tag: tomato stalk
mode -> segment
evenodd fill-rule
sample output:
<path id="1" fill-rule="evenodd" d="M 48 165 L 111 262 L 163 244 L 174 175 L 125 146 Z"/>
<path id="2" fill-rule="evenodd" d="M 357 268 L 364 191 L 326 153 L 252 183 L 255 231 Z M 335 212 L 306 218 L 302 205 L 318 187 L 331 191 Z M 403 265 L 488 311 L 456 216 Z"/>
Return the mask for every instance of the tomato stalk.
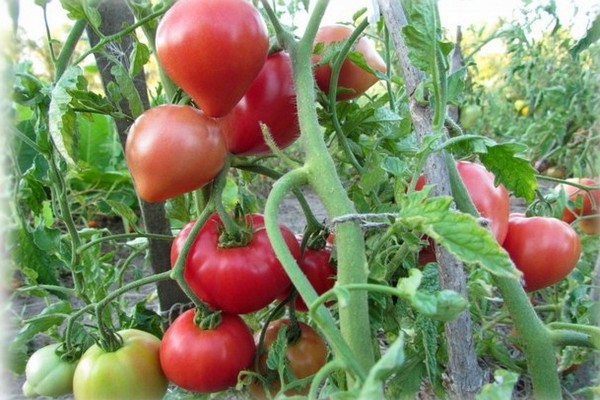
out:
<path id="1" fill-rule="evenodd" d="M 356 158 L 349 145 L 341 126 L 337 115 L 336 102 L 338 80 L 342 66 L 346 58 L 352 47 L 359 37 L 369 24 L 368 19 L 364 18 L 361 22 L 347 39 L 342 48 L 336 57 L 331 67 L 331 74 L 328 99 L 329 101 L 329 108 L 331 115 L 331 119 L 339 142 L 348 160 L 359 173 L 363 172 L 363 167 Z"/>

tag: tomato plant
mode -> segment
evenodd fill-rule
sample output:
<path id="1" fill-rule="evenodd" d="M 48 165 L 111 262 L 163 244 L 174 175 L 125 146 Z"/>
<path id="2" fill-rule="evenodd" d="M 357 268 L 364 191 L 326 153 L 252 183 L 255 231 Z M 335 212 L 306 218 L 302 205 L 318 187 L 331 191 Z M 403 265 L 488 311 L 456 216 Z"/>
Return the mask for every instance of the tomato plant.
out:
<path id="1" fill-rule="evenodd" d="M 27 363 L 25 372 L 26 380 L 23 386 L 23 394 L 28 397 L 38 396 L 59 397 L 71 393 L 73 389 L 73 376 L 77 365 L 77 361 L 68 361 L 62 358 L 57 352 L 62 344 L 54 343 L 43 347 L 34 352 L 29 359 Z"/>
<path id="2" fill-rule="evenodd" d="M 158 58 L 162 66 L 174 82 L 187 92 L 206 114 L 212 117 L 220 117 L 228 113 L 242 97 L 263 66 L 267 56 L 269 41 L 266 26 L 260 14 L 251 3 L 245 0 L 180 0 L 171 7 L 161 20 L 156 33 L 156 47 Z"/>
<path id="3" fill-rule="evenodd" d="M 240 101 L 223 119 L 223 131 L 229 150 L 232 154 L 243 155 L 258 154 L 268 152 L 269 148 L 265 142 L 261 127 L 261 123 L 266 125 L 276 145 L 280 148 L 284 148 L 291 144 L 299 135 L 299 130 L 296 107 L 296 97 L 292 77 L 292 68 L 289 56 L 285 51 L 279 51 L 269 56 L 260 72 Z"/>
<path id="4" fill-rule="evenodd" d="M 213 214 L 200 231 L 193 244 L 185 264 L 184 277 L 196 295 L 212 308 L 235 314 L 242 314 L 256 311 L 266 306 L 291 285 L 290 280 L 280 263 L 272 248 L 265 229 L 263 216 L 258 214 L 247 215 L 246 222 L 252 231 L 250 240 L 245 244 L 230 247 L 219 245 L 219 237 L 223 227 L 219 215 Z M 176 237 L 172 245 L 171 262 L 174 265 L 183 244 L 194 224 L 190 222 Z M 293 232 L 284 226 L 280 226 L 281 231 L 291 252 L 298 258 L 300 254 L 299 246 Z"/>
<path id="5" fill-rule="evenodd" d="M 564 190 L 565 193 L 573 206 L 568 205 L 563 209 L 562 220 L 568 223 L 574 222 L 579 216 L 591 216 L 600 214 L 600 189 L 594 189 L 589 192 L 583 190 L 579 188 L 565 183 L 557 186 L 558 191 Z M 600 231 L 600 217 L 594 218 L 586 218 L 579 221 L 579 226 L 581 230 L 589 234 L 594 234 Z M 571 178 L 566 181 L 588 186 L 594 186 L 598 184 L 594 179 L 588 178 Z"/>
<path id="6" fill-rule="evenodd" d="M 372 72 L 365 69 L 348 58 L 342 64 L 338 81 L 338 86 L 345 90 L 338 90 L 336 98 L 339 100 L 348 100 L 357 97 L 361 95 L 378 81 L 378 77 Z M 368 67 L 375 71 L 386 73 L 386 68 L 385 63 L 382 57 L 380 56 L 371 40 L 363 36 L 354 44 L 354 50 L 362 55 Z M 343 25 L 329 25 L 320 27 L 315 38 L 315 46 L 321 43 L 326 46 L 333 43 L 338 43 L 347 39 L 353 32 L 353 28 Z M 332 70 L 329 64 L 318 65 L 314 70 L 315 79 L 319 88 L 325 93 L 329 93 L 330 81 Z M 312 58 L 313 64 L 318 64 L 321 59 L 321 54 L 314 54 Z"/>
<path id="7" fill-rule="evenodd" d="M 199 188 L 212 180 L 222 168 L 226 157 L 226 145 L 219 126 L 215 120 L 207 117 L 200 111 L 190 106 L 163 105 L 149 109 L 136 119 L 129 132 L 126 145 L 126 160 L 139 195 L 146 201 L 155 202 L 165 200 Z"/>
<path id="8" fill-rule="evenodd" d="M 251 331 L 240 317 L 236 315 L 224 313 L 220 315 L 221 320 L 216 327 L 201 329 L 194 321 L 195 310 L 188 310 L 179 316 L 165 332 L 160 349 L 160 363 L 168 379 L 182 388 L 193 391 L 209 393 L 223 390 L 236 384 L 239 372 L 250 367 L 255 355 L 256 350 Z"/>
<path id="9" fill-rule="evenodd" d="M 517 214 L 512 214 L 509 220 L 508 231 L 503 245 L 518 269 L 523 273 L 525 290 L 533 291 L 547 287 L 559 281 L 565 277 L 575 268 L 581 253 L 581 244 L 578 235 L 570 225 L 558 219 L 546 217 L 527 217 Z"/>
<path id="10" fill-rule="evenodd" d="M 159 357 L 160 339 L 146 332 L 134 329 L 127 329 L 117 332 L 122 341 L 122 347 L 114 351 L 106 351 L 96 344 L 92 345 L 82 356 L 75 371 L 73 381 L 73 392 L 76 399 L 162 399 L 166 392 L 168 382 L 161 368 Z"/>
<path id="11" fill-rule="evenodd" d="M 266 329 L 262 346 L 262 352 L 259 358 L 259 371 L 266 377 L 268 389 L 273 396 L 280 390 L 281 384 L 271 369 L 270 373 L 267 368 L 267 361 L 268 355 L 278 337 L 280 329 L 285 326 L 287 330 L 286 335 L 288 342 L 285 347 L 284 357 L 286 367 L 292 374 L 295 379 L 302 379 L 313 375 L 326 363 L 328 352 L 327 345 L 321 336 L 310 326 L 300 321 L 295 328 L 289 319 L 280 319 L 270 323 Z M 265 398 L 265 392 L 262 386 L 254 381 L 248 388 L 255 398 Z M 287 395 L 308 394 L 308 385 L 286 391 Z M 258 346 L 261 332 L 255 332 L 254 339 Z M 299 331 L 292 333 L 292 328 Z"/>

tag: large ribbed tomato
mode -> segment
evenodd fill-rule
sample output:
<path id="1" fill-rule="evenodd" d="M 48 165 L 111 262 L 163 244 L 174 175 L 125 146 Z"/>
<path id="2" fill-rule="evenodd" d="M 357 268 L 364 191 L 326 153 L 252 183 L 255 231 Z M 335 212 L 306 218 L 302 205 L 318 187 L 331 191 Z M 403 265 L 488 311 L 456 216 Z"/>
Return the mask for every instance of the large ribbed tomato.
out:
<path id="1" fill-rule="evenodd" d="M 299 129 L 296 106 L 296 98 L 293 81 L 290 57 L 286 52 L 280 51 L 269 56 L 261 71 L 244 96 L 231 112 L 223 118 L 223 131 L 230 153 L 240 155 L 248 155 L 268 152 L 269 148 L 265 142 L 260 123 L 265 124 L 268 128 L 271 136 L 279 148 L 284 148 L 291 144 L 299 135 Z"/>
<path id="2" fill-rule="evenodd" d="M 359 96 L 372 86 L 378 81 L 378 77 L 371 72 L 364 69 L 347 58 L 343 61 L 338 80 L 338 89 L 336 97 L 339 100 L 348 100 Z M 384 73 L 386 72 L 386 67 L 385 62 L 376 49 L 372 41 L 363 36 L 354 45 L 353 50 L 362 54 L 368 66 L 374 70 Z M 328 45 L 332 43 L 345 41 L 351 35 L 353 31 L 351 27 L 343 25 L 327 25 L 319 28 L 315 38 L 315 45 L 319 44 Z M 316 81 L 319 88 L 325 93 L 329 93 L 330 81 L 332 72 L 331 67 L 328 63 L 316 67 L 314 71 Z M 312 58 L 313 65 L 319 63 L 321 59 L 321 55 L 315 53 Z"/>
<path id="3" fill-rule="evenodd" d="M 228 113 L 242 97 L 261 69 L 267 57 L 269 41 L 266 25 L 257 9 L 248 0 L 179 0 L 165 14 L 159 24 L 156 35 L 156 50 L 159 61 L 171 79 L 187 92 L 203 111 L 211 117 L 219 117 Z"/>
<path id="4" fill-rule="evenodd" d="M 222 168 L 227 155 L 226 145 L 218 122 L 208 117 L 201 111 L 190 106 L 172 105 L 161 105 L 148 110 L 138 117 L 131 127 L 127 138 L 125 154 L 127 163 L 139 196 L 146 201 L 153 202 L 165 200 L 199 188 L 212 180 Z"/>
<path id="5" fill-rule="evenodd" d="M 280 294 L 289 288 L 291 282 L 271 246 L 264 224 L 263 216 L 258 214 L 247 215 L 247 222 L 253 229 L 250 241 L 244 245 L 236 247 L 224 247 L 219 244 L 219 236 L 223 227 L 220 217 L 215 213 L 206 222 L 193 243 L 185 263 L 184 278 L 196 295 L 212 308 L 235 314 L 243 314 L 256 311 L 268 305 Z M 194 223 L 189 223 L 177 235 L 173 242 L 171 252 L 171 262 L 173 266 Z M 280 226 L 281 232 L 292 254 L 298 259 L 300 255 L 300 249 L 293 232 L 284 226 Z"/>
<path id="6" fill-rule="evenodd" d="M 164 334 L 160 349 L 160 362 L 163 370 L 170 381 L 183 388 L 192 391 L 208 393 L 221 391 L 235 385 L 241 371 L 250 367 L 255 356 L 256 349 L 252 333 L 242 319 L 236 315 L 222 313 L 220 323 L 215 327 L 208 329 L 202 329 L 194 323 L 194 310 L 188 310 L 179 316 L 169 327 Z"/>
<path id="7" fill-rule="evenodd" d="M 532 217 L 528 218 L 521 214 L 511 214 L 509 221 L 508 230 L 503 246 L 506 250 L 517 268 L 523 272 L 526 291 L 532 291 L 547 287 L 559 281 L 568 275 L 575 267 L 579 259 L 581 251 L 581 244 L 577 233 L 569 224 L 556 218 L 540 217 Z"/>

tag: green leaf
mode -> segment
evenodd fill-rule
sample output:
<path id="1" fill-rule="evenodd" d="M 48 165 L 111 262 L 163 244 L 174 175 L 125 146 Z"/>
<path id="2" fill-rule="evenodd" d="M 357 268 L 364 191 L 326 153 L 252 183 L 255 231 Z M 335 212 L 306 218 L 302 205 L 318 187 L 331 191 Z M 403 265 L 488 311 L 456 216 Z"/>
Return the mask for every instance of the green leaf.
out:
<path id="1" fill-rule="evenodd" d="M 441 64 L 445 64 L 445 69 L 447 69 L 447 63 L 442 60 L 443 53 L 447 55 L 452 48 L 452 44 L 440 42 L 441 30 L 437 14 L 435 1 L 429 0 L 407 0 L 402 2 L 407 14 L 409 24 L 402 28 L 402 32 L 409 50 L 408 55 L 412 63 L 421 70 L 431 75 Z"/>
<path id="2" fill-rule="evenodd" d="M 381 163 L 381 168 L 385 171 L 389 173 L 394 176 L 402 176 L 407 166 L 406 162 L 398 157 L 386 156 Z"/>
<path id="3" fill-rule="evenodd" d="M 417 191 L 406 196 L 400 206 L 398 222 L 412 229 L 416 229 L 428 235 L 435 241 L 446 248 L 454 256 L 466 263 L 475 264 L 495 275 L 518 279 L 520 274 L 513 264 L 505 250 L 499 245 L 490 231 L 480 225 L 476 219 L 470 215 L 450 210 L 449 207 L 453 198 L 447 197 L 424 198 Z"/>
<path id="4" fill-rule="evenodd" d="M 75 160 L 78 158 L 76 152 L 76 121 L 75 113 L 70 106 L 72 100 L 72 96 L 69 92 L 70 89 L 79 89 L 81 85 L 82 71 L 78 66 L 71 66 L 65 72 L 56 84 L 52 91 L 48 114 L 49 118 L 49 131 L 56 148 L 68 164 L 74 167 L 78 167 Z"/>
<path id="5" fill-rule="evenodd" d="M 137 216 L 133 210 L 129 207 L 123 203 L 107 199 L 105 201 L 117 215 L 126 220 L 133 226 L 137 221 Z"/>
<path id="6" fill-rule="evenodd" d="M 34 236 L 25 228 L 21 226 L 14 234 L 13 246 L 11 250 L 14 261 L 23 271 L 26 267 L 36 272 L 35 281 L 34 283 L 54 285 L 59 285 L 58 279 L 57 270 L 64 264 L 55 256 L 46 252 L 36 245 Z"/>
<path id="7" fill-rule="evenodd" d="M 114 64 L 111 69 L 111 74 L 115 77 L 120 93 L 127 99 L 131 115 L 135 119 L 144 112 L 144 108 L 143 103 L 131 77 L 126 69 L 120 64 Z"/>
<path id="8" fill-rule="evenodd" d="M 45 224 L 41 223 L 37 227 L 33 234 L 33 240 L 37 247 L 44 251 L 51 253 L 55 253 L 59 252 L 61 234 L 60 230 L 56 229 L 52 229 L 45 226 Z"/>
<path id="9" fill-rule="evenodd" d="M 133 50 L 130 57 L 130 68 L 129 73 L 131 76 L 135 76 L 141 72 L 142 72 L 144 65 L 149 62 L 150 56 L 150 52 L 149 48 L 145 44 L 135 40 Z"/>
<path id="10" fill-rule="evenodd" d="M 517 156 L 527 148 L 524 145 L 516 143 L 504 143 L 500 144 L 488 145 L 486 153 L 480 154 L 480 159 L 487 169 L 495 175 L 497 185 L 501 183 L 511 192 L 516 196 L 524 198 L 529 203 L 535 199 L 535 192 L 538 186 L 537 181 L 535 177 L 536 171 L 527 159 Z"/>
<path id="11" fill-rule="evenodd" d="M 459 294 L 451 290 L 443 290 L 432 294 L 422 291 L 418 291 L 412 299 L 412 304 L 415 309 L 424 315 L 435 320 L 444 321 L 449 321 L 454 319 L 463 311 L 467 308 L 468 302 Z"/>
<path id="12" fill-rule="evenodd" d="M 90 114 L 85 118 L 80 113 L 76 120 L 79 133 L 80 131 L 79 148 L 80 161 L 94 167 L 99 171 L 110 171 L 116 168 L 117 161 L 122 155 L 122 148 L 113 125 L 112 118 L 106 115 Z"/>
<path id="13" fill-rule="evenodd" d="M 272 344 L 269 350 L 267 358 L 266 363 L 267 368 L 271 370 L 277 371 L 284 366 L 286 355 L 287 341 L 288 343 L 287 335 L 288 327 L 286 324 L 282 324 L 279 329 L 277 333 L 277 338 Z"/>
<path id="14" fill-rule="evenodd" d="M 404 341 L 402 336 L 401 336 L 393 342 L 384 354 L 370 370 L 360 392 L 359 398 L 364 399 L 373 399 L 380 398 L 382 393 L 385 380 L 400 369 L 403 365 L 405 360 L 404 347 Z"/>
<path id="15" fill-rule="evenodd" d="M 483 386 L 481 392 L 476 397 L 477 400 L 502 400 L 511 398 L 514 390 L 514 387 L 518 380 L 519 376 L 517 373 L 510 371 L 499 369 L 494 372 L 494 378 L 495 382 L 486 384 Z"/>

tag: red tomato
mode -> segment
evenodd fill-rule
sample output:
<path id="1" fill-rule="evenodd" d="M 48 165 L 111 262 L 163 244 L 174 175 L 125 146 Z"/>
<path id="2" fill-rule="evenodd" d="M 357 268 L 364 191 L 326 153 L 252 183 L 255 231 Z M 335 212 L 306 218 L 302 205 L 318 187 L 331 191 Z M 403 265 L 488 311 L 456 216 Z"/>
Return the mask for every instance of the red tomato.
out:
<path id="1" fill-rule="evenodd" d="M 256 353 L 256 349 L 251 331 L 239 316 L 225 313 L 221 314 L 222 322 L 213 329 L 203 330 L 194 323 L 194 310 L 188 310 L 179 316 L 169 327 L 164 334 L 160 348 L 160 362 L 163 370 L 168 379 L 175 384 L 187 390 L 206 393 L 218 392 L 233 386 L 237 383 L 238 376 L 241 371 L 251 367 Z"/>
<path id="2" fill-rule="evenodd" d="M 313 375 L 325 365 L 328 352 L 326 343 L 320 335 L 311 327 L 303 322 L 299 322 L 300 332 L 300 336 L 296 341 L 287 344 L 286 351 L 286 364 L 290 371 L 296 379 L 302 379 Z M 279 330 L 285 325 L 289 330 L 290 319 L 280 319 L 269 324 L 266 331 L 263 344 L 264 351 L 259 358 L 259 370 L 263 375 L 267 375 L 267 379 L 270 380 L 268 389 L 273 397 L 280 389 L 280 383 L 277 376 L 269 376 L 267 370 L 266 361 L 270 350 L 278 335 Z M 263 388 L 257 381 L 248 386 L 251 393 L 255 398 L 262 399 L 266 398 L 266 394 Z M 298 389 L 286 391 L 286 395 L 298 395 L 307 394 L 310 384 Z M 254 336 L 255 343 L 258 345 L 261 331 L 257 331 Z"/>
<path id="3" fill-rule="evenodd" d="M 518 269 L 523 272 L 526 291 L 534 291 L 552 285 L 567 276 L 575 267 L 579 259 L 581 251 L 581 245 L 578 235 L 570 225 L 558 219 L 545 217 L 532 217 L 528 218 L 522 215 L 511 215 L 509 221 L 508 232 L 503 245 Z"/>
<path id="4" fill-rule="evenodd" d="M 493 174 L 485 169 L 483 165 L 465 161 L 457 161 L 457 169 L 474 204 L 481 216 L 489 220 L 491 230 L 499 244 L 502 244 L 506 236 L 508 227 L 508 219 L 510 210 L 509 193 L 503 185 L 495 186 L 494 182 L 495 178 Z"/>
<path id="5" fill-rule="evenodd" d="M 336 98 L 339 100 L 346 100 L 358 97 L 378 81 L 378 78 L 373 74 L 363 69 L 359 66 L 346 58 L 341 68 L 338 81 L 338 87 L 350 90 L 338 90 Z M 386 73 L 386 67 L 385 62 L 377 51 L 372 41 L 363 36 L 354 45 L 353 51 L 361 53 L 364 57 L 368 65 L 374 70 Z M 347 39 L 353 32 L 353 28 L 343 25 L 329 25 L 319 28 L 315 38 L 315 44 L 322 43 L 326 45 L 336 42 L 341 42 Z M 321 90 L 327 94 L 329 90 L 331 74 L 331 68 L 329 64 L 324 64 L 315 68 L 314 73 L 317 84 Z M 316 64 L 321 60 L 321 55 L 313 54 L 311 63 Z"/>
<path id="6" fill-rule="evenodd" d="M 165 14 L 159 24 L 156 35 L 156 50 L 159 61 L 171 79 L 187 92 L 206 114 L 212 117 L 219 117 L 228 113 L 242 97 L 264 64 L 268 53 L 269 41 L 266 25 L 257 9 L 247 0 L 179 0 Z"/>
<path id="7" fill-rule="evenodd" d="M 319 296 L 324 293 L 334 286 L 336 279 L 336 270 L 330 262 L 331 254 L 331 247 L 328 246 L 318 250 L 306 248 L 301 259 L 298 264 Z M 294 308 L 298 311 L 307 311 L 308 307 L 301 297 L 297 294 Z M 286 294 L 279 296 L 281 301 L 289 294 L 289 290 Z"/>
<path id="8" fill-rule="evenodd" d="M 258 214 L 248 215 L 247 220 L 252 224 L 254 231 L 250 242 L 242 247 L 219 247 L 219 239 L 222 223 L 217 214 L 213 214 L 200 231 L 193 244 L 185 264 L 184 278 L 196 295 L 213 308 L 236 314 L 242 314 L 256 311 L 268 305 L 280 294 L 287 290 L 291 284 L 290 280 L 275 254 L 268 238 L 264 223 L 263 216 Z M 175 237 L 171 251 L 171 263 L 174 265 L 181 249 L 193 225 L 192 221 Z M 293 232 L 281 225 L 281 231 L 292 254 L 298 259 L 300 255 L 300 249 Z"/>
<path id="9" fill-rule="evenodd" d="M 557 185 L 557 190 L 564 190 L 570 201 L 575 205 L 580 204 L 581 208 L 575 206 L 571 208 L 567 207 L 563 210 L 562 220 L 568 223 L 575 221 L 579 216 L 590 216 L 600 214 L 600 189 L 591 190 L 589 193 L 572 185 L 566 184 Z M 594 234 L 600 232 L 600 217 L 582 219 L 579 223 L 579 227 L 585 232 L 589 234 Z M 595 186 L 599 184 L 594 179 L 588 178 L 572 178 L 567 181 L 581 184 L 587 186 Z"/>
<path id="10" fill-rule="evenodd" d="M 199 188 L 212 180 L 222 168 L 227 154 L 226 146 L 218 123 L 193 107 L 176 105 L 161 105 L 148 110 L 138 117 L 130 129 L 126 143 L 125 157 L 140 198 L 150 202 L 162 201 Z"/>
<path id="11" fill-rule="evenodd" d="M 238 104 L 223 118 L 224 134 L 229 150 L 232 154 L 249 155 L 268 152 L 269 148 L 265 142 L 260 123 L 267 124 L 271 135 L 279 148 L 285 148 L 297 139 L 300 133 L 297 116 L 295 91 L 293 82 L 291 60 L 286 52 L 281 51 L 270 55 L 259 74 Z"/>

